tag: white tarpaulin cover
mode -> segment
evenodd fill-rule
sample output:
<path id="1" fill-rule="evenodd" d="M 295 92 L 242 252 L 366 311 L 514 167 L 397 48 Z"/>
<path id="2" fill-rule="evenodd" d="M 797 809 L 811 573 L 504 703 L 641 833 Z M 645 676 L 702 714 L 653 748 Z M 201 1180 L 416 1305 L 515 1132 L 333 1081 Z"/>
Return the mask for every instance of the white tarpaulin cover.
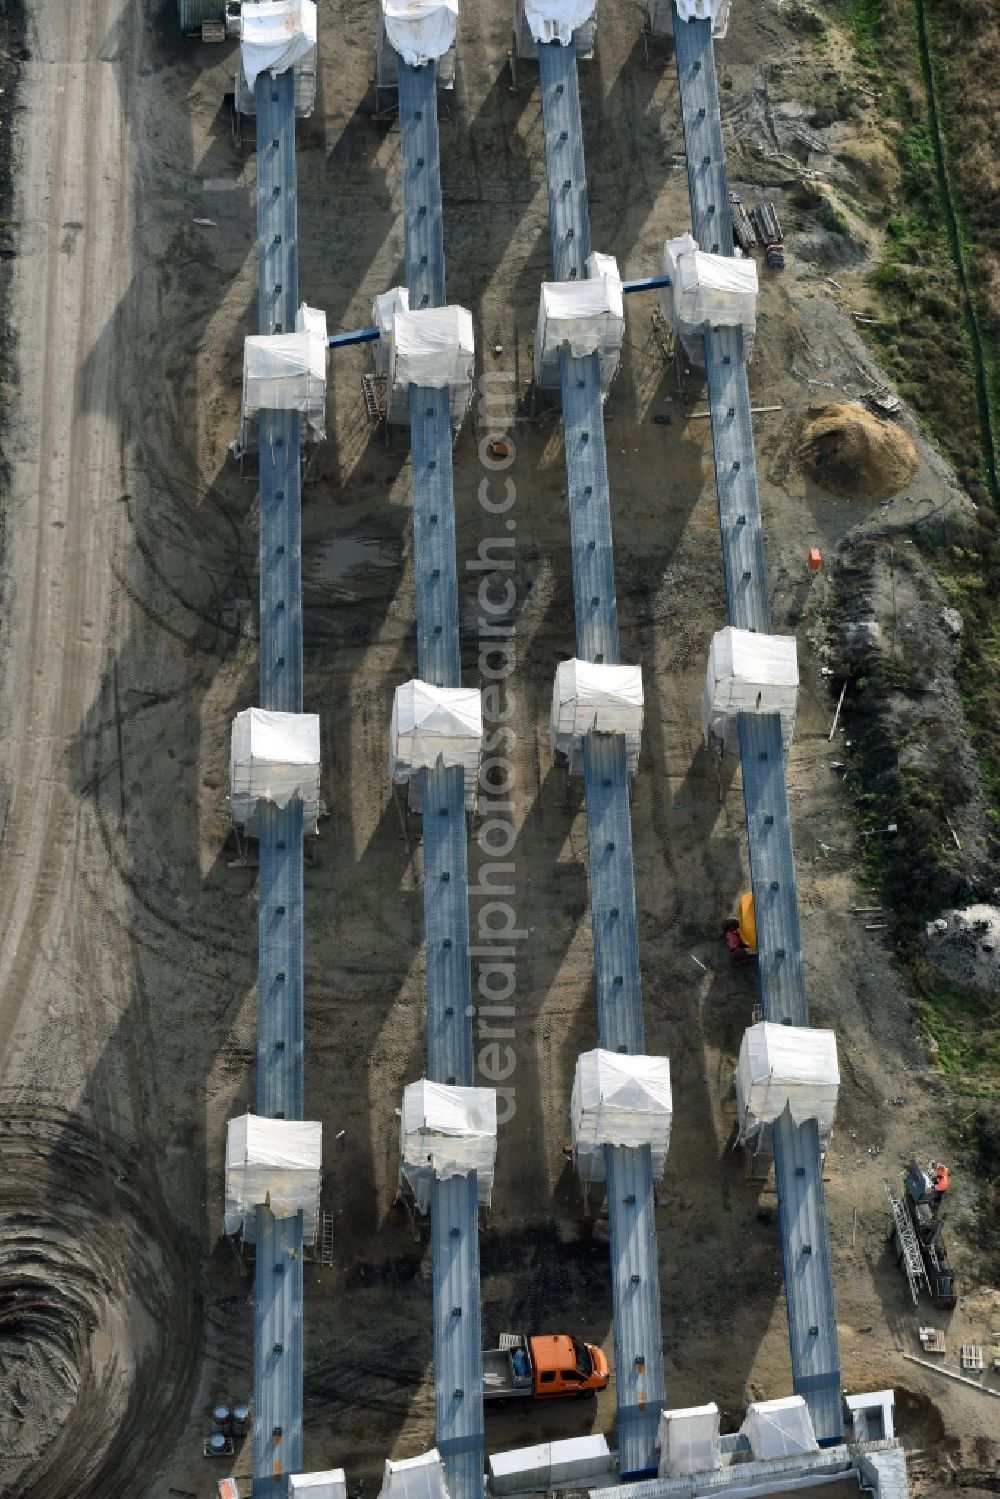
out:
<path id="1" fill-rule="evenodd" d="M 572 1141 L 581 1178 L 588 1181 L 604 1180 L 603 1147 L 609 1145 L 640 1147 L 650 1145 L 654 1180 L 662 1177 L 670 1136 L 672 1105 L 669 1062 L 665 1057 L 624 1055 L 597 1048 L 578 1057 L 571 1100 L 571 1123 Z"/>
<path id="2" fill-rule="evenodd" d="M 391 45 L 403 60 L 411 66 L 419 67 L 445 54 L 455 43 L 458 18 L 458 0 L 382 0 L 382 4 L 386 34 Z"/>
<path id="3" fill-rule="evenodd" d="M 502 1496 L 544 1491 L 571 1485 L 576 1489 L 592 1488 L 615 1470 L 604 1434 L 594 1435 L 542 1442 L 520 1449 L 512 1449 L 488 1455 L 489 1493 L 496 1499 Z"/>
<path id="4" fill-rule="evenodd" d="M 476 1171 L 479 1205 L 489 1206 L 492 1190 L 496 1149 L 496 1095 L 493 1089 L 443 1085 L 425 1079 L 409 1085 L 404 1090 L 400 1131 L 400 1171 L 412 1188 L 420 1212 L 426 1212 L 433 1178 L 444 1180 Z"/>
<path id="5" fill-rule="evenodd" d="M 256 0 L 242 5 L 241 50 L 243 71 L 249 88 L 253 91 L 257 75 L 267 69 L 275 76 L 289 69 L 315 49 L 317 40 L 317 9 L 314 0 Z"/>
<path id="6" fill-rule="evenodd" d="M 658 1441 L 660 1453 L 659 1478 L 671 1478 L 711 1472 L 719 1466 L 719 1439 L 720 1419 L 717 1404 L 711 1403 L 697 1407 L 661 1411 Z"/>
<path id="7" fill-rule="evenodd" d="M 539 0 L 515 0 L 515 47 L 518 58 L 538 60 L 538 41 L 532 33 L 529 12 L 534 11 L 538 26 L 538 18 L 549 14 L 552 8 L 545 5 Z M 594 0 L 587 17 L 571 32 L 575 41 L 578 62 L 593 59 L 597 21 L 596 0 Z M 582 11 L 586 6 L 573 7 Z"/>
<path id="8" fill-rule="evenodd" d="M 769 1401 L 752 1403 L 740 1430 L 749 1440 L 754 1459 L 763 1460 L 819 1451 L 808 1410 L 803 1396 L 791 1396 Z"/>
<path id="9" fill-rule="evenodd" d="M 383 376 L 388 376 L 390 365 L 390 357 L 395 315 L 399 312 L 407 312 L 409 308 L 409 296 L 408 287 L 402 286 L 393 288 L 386 292 L 375 297 L 372 308 L 372 324 L 379 327 L 381 336 L 372 345 L 376 373 Z"/>
<path id="10" fill-rule="evenodd" d="M 259 800 L 268 800 L 283 809 L 295 796 L 303 801 L 305 824 L 315 824 L 318 813 L 320 781 L 320 736 L 318 715 L 280 713 L 251 707 L 238 714 L 232 723 L 230 765 L 230 797 L 233 820 L 239 824 L 247 823 Z"/>
<path id="11" fill-rule="evenodd" d="M 550 719 L 550 749 L 554 758 L 557 753 L 565 756 L 572 774 L 582 774 L 582 746 L 584 737 L 590 732 L 625 734 L 629 774 L 636 774 L 643 726 L 643 691 L 641 667 L 597 664 L 574 658 L 558 664 L 554 685 Z"/>
<path id="12" fill-rule="evenodd" d="M 606 393 L 619 363 L 624 329 L 624 312 L 622 286 L 616 262 L 611 256 L 591 255 L 587 262 L 588 276 L 581 281 L 542 283 L 534 344 L 533 365 L 536 382 L 544 389 L 558 388 L 560 382 L 559 365 L 560 350 L 565 347 L 574 358 L 597 352 L 600 356 L 602 393 Z"/>
<path id="13" fill-rule="evenodd" d="M 536 43 L 546 43 L 557 42 L 564 46 L 569 44 L 575 32 L 589 21 L 596 8 L 597 0 L 524 0 L 524 13 L 532 36 Z"/>
<path id="14" fill-rule="evenodd" d="M 303 1210 L 305 1240 L 310 1243 L 315 1240 L 319 1206 L 322 1153 L 322 1126 L 320 1122 L 281 1120 L 248 1114 L 228 1122 L 225 1176 L 225 1225 L 227 1233 L 234 1233 L 257 1206 L 268 1203 L 275 1218 L 288 1218 Z"/>
<path id="15" fill-rule="evenodd" d="M 439 688 L 414 679 L 396 688 L 390 726 L 389 770 L 392 781 L 397 786 L 408 784 L 414 770 L 433 768 L 441 756 L 446 767 L 463 766 L 465 771 L 465 803 L 470 811 L 475 805 L 483 731 L 481 694 L 476 688 Z"/>
<path id="16" fill-rule="evenodd" d="M 347 1499 L 346 1475 L 343 1469 L 338 1469 L 299 1474 L 289 1475 L 287 1499 Z"/>
<path id="17" fill-rule="evenodd" d="M 660 291 L 661 307 L 692 362 L 701 367 L 704 363 L 703 331 L 705 326 L 743 326 L 746 361 L 751 359 L 755 326 L 758 283 L 755 263 L 749 258 L 702 253 L 689 232 L 665 242 L 661 271 L 671 279 L 671 286 Z"/>
<path id="18" fill-rule="evenodd" d="M 685 22 L 712 19 L 712 38 L 723 39 L 727 31 L 731 0 L 677 0 L 678 17 Z"/>
<path id="19" fill-rule="evenodd" d="M 727 626 L 714 634 L 711 643 L 702 698 L 702 729 L 707 744 L 710 736 L 720 741 L 727 752 L 738 751 L 737 718 L 739 713 L 780 714 L 783 744 L 786 752 L 793 738 L 798 687 L 797 646 L 794 636 L 773 636 Z"/>
<path id="20" fill-rule="evenodd" d="M 390 363 L 390 394 L 389 417 L 392 422 L 409 422 L 409 388 L 450 389 L 452 425 L 458 430 L 471 398 L 475 360 L 472 314 L 458 305 L 441 308 L 397 311 L 394 316 Z"/>
<path id="21" fill-rule="evenodd" d="M 821 1142 L 828 1142 L 833 1126 L 840 1080 L 836 1038 L 833 1031 L 761 1022 L 743 1032 L 736 1074 L 736 1090 L 740 1137 L 745 1140 L 756 1133 L 761 1124 L 774 1122 L 788 1105 L 796 1125 L 813 1118 L 817 1121 Z"/>
<path id="22" fill-rule="evenodd" d="M 325 437 L 327 338 L 325 312 L 303 306 L 298 310 L 295 333 L 247 336 L 244 346 L 243 418 L 256 418 L 261 410 L 297 410 L 305 415 L 315 440 L 322 441 Z"/>
<path id="23" fill-rule="evenodd" d="M 410 1459 L 396 1461 L 386 1460 L 380 1499 L 449 1499 L 441 1458 L 437 1449 L 433 1448 L 429 1452 Z"/>

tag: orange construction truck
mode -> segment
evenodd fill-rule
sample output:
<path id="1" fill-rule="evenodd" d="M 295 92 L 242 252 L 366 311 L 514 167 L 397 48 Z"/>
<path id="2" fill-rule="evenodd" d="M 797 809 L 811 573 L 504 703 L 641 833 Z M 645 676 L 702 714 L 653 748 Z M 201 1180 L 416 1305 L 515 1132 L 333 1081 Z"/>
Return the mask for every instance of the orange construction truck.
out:
<path id="1" fill-rule="evenodd" d="M 514 1398 L 546 1399 L 591 1396 L 607 1387 L 609 1380 L 608 1362 L 601 1349 L 568 1335 L 546 1335 L 525 1337 L 521 1334 L 501 1334 L 498 1348 L 483 1350 L 484 1402 L 498 1404 Z"/>

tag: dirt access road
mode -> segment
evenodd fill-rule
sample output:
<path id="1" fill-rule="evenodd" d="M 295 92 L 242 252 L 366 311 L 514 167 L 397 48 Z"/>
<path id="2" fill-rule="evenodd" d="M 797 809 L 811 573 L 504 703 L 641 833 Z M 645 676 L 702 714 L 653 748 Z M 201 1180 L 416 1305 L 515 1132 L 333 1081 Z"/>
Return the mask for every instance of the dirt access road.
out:
<path id="1" fill-rule="evenodd" d="M 206 1196 L 196 1128 L 205 1090 L 197 1082 L 215 1048 L 220 973 L 209 897 L 191 922 L 180 879 L 198 891 L 205 880 L 197 846 L 197 721 L 203 660 L 226 654 L 214 568 L 228 568 L 226 547 L 199 517 L 203 492 L 186 477 L 197 425 L 183 405 L 186 319 L 171 329 L 164 312 L 177 216 L 170 175 L 191 162 L 193 148 L 176 109 L 174 134 L 159 131 L 163 107 L 146 57 L 158 8 L 127 0 L 40 0 L 28 6 L 26 54 L 15 120 L 15 241 L 11 309 L 17 340 L 5 425 L 10 484 L 5 500 L 0 720 L 3 724 L 0 916 L 0 1274 L 0 1494 L 113 1495 L 137 1492 L 154 1449 L 188 1414 L 202 1339 L 191 1238 Z M 204 1017 L 202 1035 L 180 1039 L 181 999 Z M 224 964 L 245 990 L 251 976 L 230 953 Z M 168 493 L 179 473 L 180 506 Z"/>

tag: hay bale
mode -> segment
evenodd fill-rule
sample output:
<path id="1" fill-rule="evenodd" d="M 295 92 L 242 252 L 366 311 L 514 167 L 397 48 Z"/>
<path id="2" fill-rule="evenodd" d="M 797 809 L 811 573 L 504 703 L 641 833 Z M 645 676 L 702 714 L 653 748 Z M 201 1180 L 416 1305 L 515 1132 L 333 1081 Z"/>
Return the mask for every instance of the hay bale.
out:
<path id="1" fill-rule="evenodd" d="M 910 480 L 919 466 L 918 453 L 909 435 L 899 427 L 876 416 L 860 405 L 837 403 L 824 408 L 805 424 L 798 450 L 799 461 L 806 475 L 828 491 L 865 500 L 879 500 L 898 493 Z"/>

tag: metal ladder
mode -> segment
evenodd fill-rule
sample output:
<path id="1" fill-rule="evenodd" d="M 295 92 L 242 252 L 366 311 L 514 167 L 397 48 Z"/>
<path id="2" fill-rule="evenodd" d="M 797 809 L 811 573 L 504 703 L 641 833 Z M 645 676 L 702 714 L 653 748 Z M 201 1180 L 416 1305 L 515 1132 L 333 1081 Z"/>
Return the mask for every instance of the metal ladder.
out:
<path id="1" fill-rule="evenodd" d="M 320 1264 L 324 1266 L 333 1267 L 333 1216 L 331 1212 L 322 1212 L 320 1240 Z"/>
<path id="2" fill-rule="evenodd" d="M 913 1226 L 903 1204 L 895 1198 L 888 1184 L 883 1182 L 884 1189 L 890 1205 L 894 1225 L 893 1234 L 899 1259 L 906 1273 L 914 1305 L 918 1304 L 921 1286 L 930 1294 L 930 1287 L 921 1252 Z"/>
<path id="3" fill-rule="evenodd" d="M 386 400 L 386 378 L 378 375 L 368 373 L 362 376 L 362 388 L 368 420 L 372 423 L 376 423 L 382 419 L 385 414 Z"/>

